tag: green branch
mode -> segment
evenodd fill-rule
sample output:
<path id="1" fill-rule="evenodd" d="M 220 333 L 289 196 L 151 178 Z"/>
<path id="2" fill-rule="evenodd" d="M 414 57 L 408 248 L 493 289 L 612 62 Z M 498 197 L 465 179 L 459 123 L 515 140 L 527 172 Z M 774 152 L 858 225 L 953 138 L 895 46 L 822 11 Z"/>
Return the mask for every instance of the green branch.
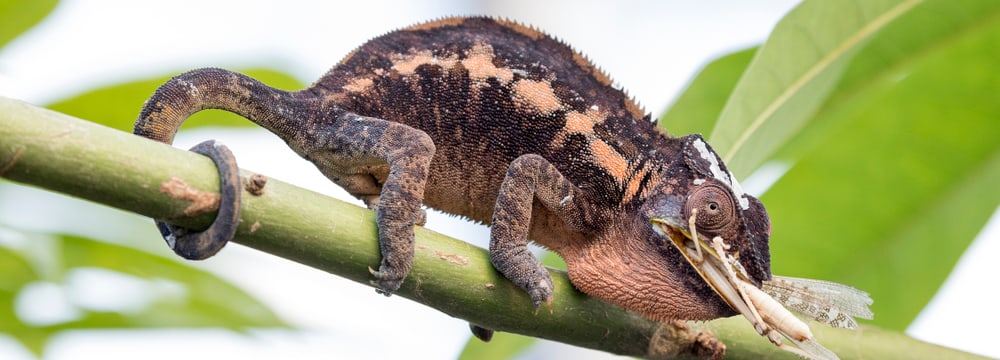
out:
<path id="1" fill-rule="evenodd" d="M 709 330 L 727 345 L 730 358 L 749 358 L 783 356 L 794 359 L 758 336 L 742 318 L 723 319 L 691 326 L 655 323 L 577 292 L 563 272 L 551 270 L 555 285 L 555 300 L 551 309 L 534 310 L 526 294 L 494 271 L 484 249 L 418 227 L 415 267 L 397 294 L 484 327 L 548 339 L 618 354 L 646 357 L 695 356 L 708 338 L 698 330 Z M 210 223 L 214 212 L 186 218 L 183 214 L 191 201 L 172 197 L 160 190 L 164 183 L 178 184 L 178 179 L 200 192 L 218 192 L 218 179 L 214 165 L 205 157 L 10 99 L 0 98 L 0 177 L 62 193 L 155 218 L 170 219 L 179 225 L 202 229 Z M 365 284 L 372 280 L 367 269 L 378 265 L 380 259 L 373 212 L 271 179 L 260 197 L 244 194 L 242 221 L 235 242 Z M 915 340 L 904 335 L 866 327 L 859 333 L 813 326 L 819 341 L 845 358 L 863 356 L 873 358 L 900 357 L 958 358 L 970 355 Z"/>

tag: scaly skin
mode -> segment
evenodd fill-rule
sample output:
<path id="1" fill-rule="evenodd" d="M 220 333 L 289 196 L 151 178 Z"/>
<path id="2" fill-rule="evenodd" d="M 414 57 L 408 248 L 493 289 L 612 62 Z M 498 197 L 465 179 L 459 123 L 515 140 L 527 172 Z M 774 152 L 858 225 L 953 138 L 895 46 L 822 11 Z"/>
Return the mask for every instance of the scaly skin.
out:
<path id="1" fill-rule="evenodd" d="M 571 281 L 581 291 L 657 320 L 707 320 L 736 313 L 699 276 L 668 238 L 650 225 L 654 219 L 676 219 L 682 225 L 697 207 L 700 236 L 725 238 L 756 286 L 771 277 L 768 246 L 769 220 L 760 201 L 742 192 L 721 160 L 698 135 L 671 137 L 660 131 L 640 107 L 583 56 L 542 32 L 509 21 L 476 17 L 443 19 L 391 32 L 363 44 L 309 88 L 295 92 L 279 91 L 241 74 L 219 69 L 199 69 L 180 75 L 166 83 L 148 100 L 135 126 L 135 134 L 169 143 L 180 124 L 192 113 L 209 108 L 228 110 L 241 115 L 279 135 L 298 154 L 314 163 L 322 173 L 376 210 L 383 261 L 373 273 L 380 291 L 388 295 L 398 288 L 410 269 L 414 249 L 413 226 L 424 220 L 421 204 L 492 226 L 490 255 L 495 268 L 529 294 L 536 306 L 552 300 L 552 280 L 526 248 L 530 240 L 556 251 L 565 259 Z"/>

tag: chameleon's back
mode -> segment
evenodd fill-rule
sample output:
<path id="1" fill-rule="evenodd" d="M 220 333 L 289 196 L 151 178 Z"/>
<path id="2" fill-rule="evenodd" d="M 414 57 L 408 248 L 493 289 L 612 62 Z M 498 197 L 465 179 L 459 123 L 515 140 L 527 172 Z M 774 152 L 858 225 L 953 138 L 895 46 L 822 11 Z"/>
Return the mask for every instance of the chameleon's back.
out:
<path id="1" fill-rule="evenodd" d="M 563 174 L 582 187 L 591 187 L 595 194 L 611 203 L 627 202 L 639 194 L 650 180 L 652 170 L 646 160 L 650 144 L 659 144 L 662 137 L 637 105 L 621 91 L 612 87 L 611 80 L 582 56 L 561 42 L 531 28 L 509 21 L 478 17 L 474 18 L 450 18 L 398 30 L 371 40 L 350 54 L 314 86 L 350 112 L 407 124 L 427 132 L 434 141 L 437 149 L 425 200 L 429 205 L 486 222 L 493 211 L 473 204 L 490 204 L 510 162 L 522 154 L 539 154 L 558 166 Z M 440 189 L 447 189 L 452 199 L 456 190 L 466 190 L 470 204 L 442 204 Z"/>

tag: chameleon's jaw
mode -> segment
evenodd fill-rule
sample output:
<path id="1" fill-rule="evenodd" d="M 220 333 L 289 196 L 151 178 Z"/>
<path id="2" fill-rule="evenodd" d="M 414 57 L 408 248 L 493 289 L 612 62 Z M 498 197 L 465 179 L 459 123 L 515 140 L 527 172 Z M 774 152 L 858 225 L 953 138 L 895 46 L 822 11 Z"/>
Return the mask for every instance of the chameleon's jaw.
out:
<path id="1" fill-rule="evenodd" d="M 752 286 L 738 262 L 734 264 L 726 260 L 726 255 L 718 253 L 725 244 L 712 244 L 692 235 L 689 224 L 684 223 L 678 219 L 662 218 L 655 218 L 651 219 L 653 230 L 670 239 L 671 243 L 677 248 L 688 262 L 708 284 L 729 306 L 744 316 L 752 323 L 759 334 L 763 335 L 764 330 L 760 321 L 760 316 L 742 295 L 746 286 Z"/>

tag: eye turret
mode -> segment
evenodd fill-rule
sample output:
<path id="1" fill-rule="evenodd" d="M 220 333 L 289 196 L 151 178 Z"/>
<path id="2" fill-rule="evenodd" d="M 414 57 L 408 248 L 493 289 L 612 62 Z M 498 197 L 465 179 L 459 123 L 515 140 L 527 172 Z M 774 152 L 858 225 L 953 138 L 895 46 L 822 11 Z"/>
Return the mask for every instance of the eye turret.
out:
<path id="1" fill-rule="evenodd" d="M 724 185 L 714 181 L 710 180 L 693 189 L 686 202 L 684 212 L 687 217 L 691 216 L 693 210 L 697 209 L 696 225 L 699 231 L 711 237 L 721 236 L 728 241 L 733 241 L 739 226 L 737 212 L 737 205 L 731 191 Z"/>

